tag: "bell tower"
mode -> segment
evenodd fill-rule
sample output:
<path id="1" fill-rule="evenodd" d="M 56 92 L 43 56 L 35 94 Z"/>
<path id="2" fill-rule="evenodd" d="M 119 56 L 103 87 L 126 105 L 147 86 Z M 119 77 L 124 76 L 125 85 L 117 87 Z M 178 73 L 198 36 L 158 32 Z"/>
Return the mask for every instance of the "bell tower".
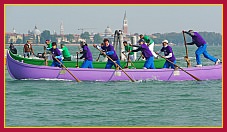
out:
<path id="1" fill-rule="evenodd" d="M 60 27 L 60 35 L 63 36 L 64 35 L 64 31 L 63 22 L 61 22 Z"/>
<path id="2" fill-rule="evenodd" d="M 126 10 L 125 12 L 123 22 L 123 32 L 126 36 L 128 33 L 128 22 L 126 16 Z"/>

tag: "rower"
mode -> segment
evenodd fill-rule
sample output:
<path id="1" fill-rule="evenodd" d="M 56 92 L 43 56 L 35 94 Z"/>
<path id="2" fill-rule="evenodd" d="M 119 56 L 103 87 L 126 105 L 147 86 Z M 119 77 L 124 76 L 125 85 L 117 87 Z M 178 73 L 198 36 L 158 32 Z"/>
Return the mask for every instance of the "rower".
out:
<path id="1" fill-rule="evenodd" d="M 164 52 L 165 58 L 169 60 L 170 61 L 165 60 L 167 61 L 165 62 L 163 68 L 167 68 L 171 67 L 172 69 L 176 69 L 175 68 L 174 64 L 176 64 L 176 59 L 173 52 L 172 48 L 168 45 L 168 40 L 164 40 L 163 42 L 162 40 L 162 44 L 163 46 L 161 50 L 160 50 L 158 54 L 161 52 Z M 173 62 L 174 63 L 170 63 L 169 61 Z"/>
<path id="2" fill-rule="evenodd" d="M 140 45 L 139 46 L 137 45 L 132 45 L 130 46 L 137 47 L 139 48 L 135 50 L 130 51 L 132 52 L 136 52 L 141 51 L 143 56 L 144 56 L 146 60 L 144 64 L 144 69 L 155 69 L 154 60 L 153 54 L 152 54 L 147 45 L 146 45 L 144 40 L 142 39 L 140 39 L 139 42 Z"/>
<path id="3" fill-rule="evenodd" d="M 104 45 L 105 46 L 100 47 L 95 44 L 93 45 L 94 47 L 99 49 L 105 52 L 102 52 L 107 55 L 120 66 L 120 61 L 117 55 L 115 50 L 114 49 L 114 45 L 113 47 L 110 43 L 109 45 L 109 40 L 105 38 L 103 41 Z M 114 62 L 112 62 L 108 57 L 108 60 L 106 64 L 105 69 L 112 69 L 110 68 L 114 65 L 116 69 L 117 67 Z"/>

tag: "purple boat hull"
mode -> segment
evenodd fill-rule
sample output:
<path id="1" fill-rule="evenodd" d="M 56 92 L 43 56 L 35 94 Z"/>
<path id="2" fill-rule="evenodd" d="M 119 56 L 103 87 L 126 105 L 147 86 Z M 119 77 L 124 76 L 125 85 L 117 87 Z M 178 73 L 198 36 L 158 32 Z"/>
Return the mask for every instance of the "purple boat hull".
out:
<path id="1" fill-rule="evenodd" d="M 10 55 L 11 54 L 7 53 L 7 68 L 12 78 L 17 79 L 55 79 L 76 80 L 64 69 L 56 67 L 44 66 L 40 66 L 28 64 L 23 63 L 13 59 Z M 195 80 L 192 77 L 183 71 L 179 69 L 178 71 L 174 71 L 173 69 L 124 69 L 124 70 L 132 79 L 137 80 L 155 80 L 172 81 L 176 81 Z M 107 69 L 99 69 L 77 68 L 68 68 L 69 71 L 80 80 L 83 81 L 130 81 L 130 80 L 121 70 Z M 195 76 L 201 80 L 215 80 L 222 79 L 222 64 L 218 65 L 200 67 L 184 68 L 184 70 L 190 73 Z"/>

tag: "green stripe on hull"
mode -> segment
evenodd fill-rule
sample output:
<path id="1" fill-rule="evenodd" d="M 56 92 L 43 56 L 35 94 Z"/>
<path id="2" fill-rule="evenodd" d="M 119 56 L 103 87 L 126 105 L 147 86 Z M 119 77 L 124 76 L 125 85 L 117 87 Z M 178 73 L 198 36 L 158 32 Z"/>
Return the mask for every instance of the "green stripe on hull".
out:
<path id="1" fill-rule="evenodd" d="M 19 62 L 23 61 L 24 63 L 36 65 L 44 65 L 44 60 L 40 59 L 34 59 L 24 58 L 18 55 L 12 54 L 10 51 L 10 55 L 16 60 L 21 61 Z M 162 68 L 165 62 L 165 60 L 161 58 L 160 59 L 156 59 L 154 60 L 155 66 L 155 67 L 159 69 Z M 100 69 L 105 68 L 106 62 L 99 62 L 93 61 L 93 67 L 96 68 Z M 131 62 L 135 65 L 136 69 L 142 69 L 145 62 L 146 61 L 140 60 L 142 61 L 137 61 L 133 62 Z M 63 64 L 67 67 L 76 67 L 76 61 L 63 61 Z M 122 67 L 123 69 L 127 64 L 127 62 L 123 61 L 120 62 Z M 52 60 L 48 60 L 48 65 L 50 66 L 52 62 Z M 80 68 L 80 66 L 81 66 L 83 62 L 81 61 L 78 62 Z M 134 68 L 132 64 L 132 66 L 129 65 L 129 68 Z M 113 66 L 112 68 L 114 68 Z"/>

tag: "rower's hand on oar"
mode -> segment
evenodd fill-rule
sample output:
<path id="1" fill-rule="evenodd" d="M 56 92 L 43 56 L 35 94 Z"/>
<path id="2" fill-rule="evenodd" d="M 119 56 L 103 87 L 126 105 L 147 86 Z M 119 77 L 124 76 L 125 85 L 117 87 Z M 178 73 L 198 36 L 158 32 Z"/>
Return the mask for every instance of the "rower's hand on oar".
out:
<path id="1" fill-rule="evenodd" d="M 188 60 L 189 59 L 188 56 L 184 56 L 184 60 Z"/>
<path id="2" fill-rule="evenodd" d="M 63 57 L 59 56 L 55 56 L 56 59 L 61 59 Z"/>
<path id="3" fill-rule="evenodd" d="M 94 45 L 92 46 L 96 48 L 97 46 L 97 44 L 92 44 Z"/>
<path id="4" fill-rule="evenodd" d="M 104 50 L 102 53 L 99 54 L 105 56 L 105 54 L 103 54 Z"/>
<path id="5" fill-rule="evenodd" d="M 106 52 L 103 51 L 102 53 L 105 57 L 107 55 Z"/>

